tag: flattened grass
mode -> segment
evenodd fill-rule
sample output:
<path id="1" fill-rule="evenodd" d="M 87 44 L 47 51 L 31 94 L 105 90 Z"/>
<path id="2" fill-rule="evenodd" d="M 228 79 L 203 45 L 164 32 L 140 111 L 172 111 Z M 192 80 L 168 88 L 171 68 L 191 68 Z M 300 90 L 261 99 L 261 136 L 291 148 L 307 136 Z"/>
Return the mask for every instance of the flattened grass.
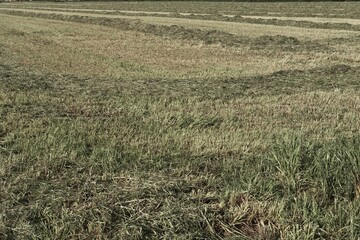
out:
<path id="1" fill-rule="evenodd" d="M 257 37 L 264 35 L 270 35 L 272 36 L 281 35 L 309 40 L 314 39 L 316 40 L 332 38 L 337 38 L 353 36 L 357 36 L 359 34 L 355 31 L 332 29 L 316 29 L 287 26 L 269 26 L 265 24 L 257 24 L 255 23 L 220 21 L 177 18 L 146 16 L 137 16 L 115 15 L 74 12 L 62 12 L 47 10 L 19 9 L 13 8 L 5 8 L 1 10 L 6 12 L 13 11 L 25 14 L 27 13 L 40 15 L 43 14 L 57 14 L 59 19 L 62 16 L 69 17 L 74 16 L 78 16 L 94 18 L 119 19 L 130 19 L 135 20 L 139 19 L 149 24 L 164 26 L 169 26 L 176 25 L 184 27 L 201 29 L 204 30 L 216 30 L 235 35 Z M 56 16 L 53 16 L 56 20 Z"/>
<path id="2" fill-rule="evenodd" d="M 165 12 L 213 13 L 236 14 L 243 15 L 284 16 L 305 17 L 316 17 L 359 18 L 359 2 L 271 2 L 207 2 L 205 5 L 203 2 L 185 1 L 178 2 L 170 1 L 160 1 L 156 2 L 146 1 L 142 2 L 93 2 L 89 3 L 85 2 L 74 2 L 60 3 L 38 2 L 12 3 L 3 4 L 4 6 L 25 7 L 45 7 L 69 9 L 81 9 L 114 10 Z"/>
<path id="3" fill-rule="evenodd" d="M 82 21 L 88 24 L 68 23 L 48 20 L 32 19 L 2 15 L 2 28 L 5 33 L 1 38 L 6 45 L 21 64 L 37 71 L 59 74 L 69 73 L 74 75 L 91 76 L 107 76 L 125 79 L 139 78 L 144 79 L 189 79 L 222 78 L 269 74 L 276 71 L 295 69 L 310 69 L 323 66 L 341 64 L 356 66 L 360 56 L 356 53 L 357 39 L 344 39 L 344 41 L 329 41 L 333 45 L 315 42 L 300 42 L 296 39 L 279 36 L 264 36 L 254 39 L 246 39 L 225 35 L 221 32 L 215 32 L 173 27 L 163 29 L 155 27 L 156 36 L 151 35 L 155 26 L 146 24 L 130 22 L 94 21 L 97 19 L 77 18 L 67 20 Z M 90 25 L 93 20 L 95 24 L 111 25 L 107 27 Z M 262 68 L 252 68 L 258 64 Z M 145 48 L 138 48 L 139 44 Z M 217 45 L 222 43 L 225 47 Z"/>
<path id="4" fill-rule="evenodd" d="M 127 34 L 136 39 L 132 46 L 152 46 L 142 44 L 147 40 L 160 41 L 163 47 L 172 41 L 130 31 L 123 33 L 115 29 L 45 20 L 8 17 L 7 24 L 1 24 L 0 64 L 0 239 L 67 239 L 71 238 L 114 239 L 330 239 L 356 239 L 360 237 L 359 198 L 359 129 L 360 125 L 359 68 L 357 59 L 334 52 L 331 59 L 322 58 L 323 65 L 318 67 L 300 62 L 295 70 L 278 60 L 285 55 L 263 54 L 284 68 L 257 69 L 251 74 L 230 75 L 221 61 L 213 59 L 218 52 L 220 60 L 238 54 L 235 48 L 192 45 L 187 41 L 177 40 L 172 50 L 184 58 L 193 51 L 204 51 L 204 63 L 213 64 L 217 71 L 194 78 L 188 68 L 181 66 L 182 75 L 158 74 L 148 62 L 155 49 L 144 49 L 143 61 L 125 52 L 121 60 L 113 60 L 120 65 L 124 60 L 147 65 L 146 69 L 127 65 L 134 75 L 122 72 L 118 76 L 105 73 L 91 67 L 87 61 L 98 63 L 112 59 L 111 51 L 122 45 L 112 41 L 105 41 L 92 31 L 100 31 L 106 37 L 112 36 L 125 42 Z M 67 47 L 71 65 L 84 64 L 75 68 L 49 56 Z M 35 56 L 40 58 L 37 62 L 33 59 L 42 41 L 50 42 L 47 51 Z M 306 52 L 301 56 L 311 62 L 316 53 Z M 107 43 L 98 51 L 91 52 L 98 43 Z M 174 54 L 154 66 L 159 66 L 178 55 Z M 247 49 L 249 55 L 261 50 Z M 180 61 L 172 60 L 171 67 L 176 66 Z M 97 39 L 88 44 L 86 38 Z M 82 51 L 69 52 L 84 46 Z M 100 52 L 103 58 L 94 58 Z"/>

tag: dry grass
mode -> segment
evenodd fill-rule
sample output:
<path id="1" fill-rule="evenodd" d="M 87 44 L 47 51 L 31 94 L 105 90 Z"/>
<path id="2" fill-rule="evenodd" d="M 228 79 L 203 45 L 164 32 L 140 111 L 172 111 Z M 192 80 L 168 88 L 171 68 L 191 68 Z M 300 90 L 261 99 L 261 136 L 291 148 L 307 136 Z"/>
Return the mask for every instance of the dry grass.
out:
<path id="1" fill-rule="evenodd" d="M 173 78 L 234 77 L 267 74 L 277 71 L 295 69 L 306 69 L 329 64 L 345 63 L 350 65 L 357 62 L 359 58 L 356 54 L 340 53 L 334 58 L 332 53 L 313 53 L 279 52 L 275 50 L 252 50 L 248 48 L 226 48 L 216 45 L 204 45 L 199 42 L 187 42 L 146 35 L 142 33 L 131 31 L 124 32 L 116 29 L 85 24 L 67 23 L 49 20 L 28 19 L 20 17 L 2 15 L 2 29 L 6 34 L 2 35 L 2 42 L 10 49 L 21 64 L 30 68 L 48 72 L 61 73 L 81 74 L 85 76 L 109 76 L 125 78 L 146 78 L 149 74 L 151 78 Z M 260 69 L 251 67 L 255 65 L 262 65 Z M 138 48 L 139 44 L 145 48 Z"/>
<path id="2" fill-rule="evenodd" d="M 73 2 L 61 3 L 37 2 L 13 3 L 3 4 L 4 6 L 15 7 L 45 7 L 69 9 L 111 10 L 138 11 L 167 12 L 182 12 L 205 13 L 217 14 L 216 13 L 235 15 L 249 15 L 272 16 L 312 17 L 349 18 L 359 19 L 359 2 L 296 2 L 228 2 L 208 2 L 205 4 L 201 2 L 186 1 L 178 2 L 148 2 L 93 2 L 89 3 L 85 2 Z"/>
<path id="3" fill-rule="evenodd" d="M 313 17 L 291 17 L 271 16 L 253 16 L 247 15 L 243 17 L 249 18 L 253 18 L 258 19 L 258 18 L 263 19 L 273 19 L 286 20 L 305 21 L 315 22 L 326 23 L 346 23 L 354 25 L 360 25 L 360 19 L 355 19 L 337 18 L 333 18 Z"/>
<path id="4" fill-rule="evenodd" d="M 102 9 L 76 8 L 62 7 L 62 8 L 47 6 L 49 7 L 42 7 L 34 5 L 30 6 L 23 5 L 22 7 L 26 7 L 26 9 L 31 9 L 55 11 L 63 11 L 80 12 L 84 12 L 93 13 L 91 12 L 100 13 L 110 13 L 117 14 L 126 13 L 130 14 L 161 15 L 165 15 L 163 16 L 177 14 L 184 16 L 198 15 L 199 16 L 210 16 L 213 14 L 209 13 L 175 12 L 171 12 L 137 11 L 122 10 L 108 9 Z M 270 19 L 287 20 L 302 21 L 306 21 L 318 23 L 346 23 L 354 25 L 360 25 L 360 20 L 352 18 L 344 18 L 336 17 L 338 18 L 322 17 L 286 17 L 274 15 L 275 16 L 253 16 L 247 14 L 241 16 L 245 18 L 260 19 Z M 235 17 L 240 15 L 222 14 L 224 16 Z M 10 7 L 14 5 L 8 5 L 6 7 Z"/>
<path id="5" fill-rule="evenodd" d="M 162 25 L 177 25 L 185 27 L 209 30 L 220 30 L 235 35 L 257 37 L 265 35 L 275 36 L 277 35 L 281 35 L 308 40 L 319 40 L 333 38 L 342 38 L 353 37 L 359 34 L 355 31 L 324 29 L 316 29 L 282 26 L 270 26 L 263 24 L 254 24 L 231 22 L 227 22 L 207 20 L 173 18 L 169 18 L 144 16 L 124 16 L 87 13 L 63 12 L 44 10 L 21 9 L 17 8 L 6 8 L 2 10 L 21 11 L 33 13 L 53 14 L 54 13 L 69 16 L 83 16 L 115 19 L 119 18 L 132 19 L 139 19 L 149 24 Z"/>
<path id="6" fill-rule="evenodd" d="M 315 40 L 308 42 L 298 41 L 299 48 L 290 48 L 288 43 L 274 44 L 268 35 L 244 45 L 228 45 L 200 40 L 196 36 L 185 38 L 180 35 L 197 32 L 190 28 L 183 28 L 175 40 L 166 32 L 157 35 L 143 29 L 144 25 L 134 25 L 127 29 L 112 22 L 83 18 L 80 24 L 76 18 L 63 18 L 64 21 L 0 14 L 0 239 L 315 239 L 358 239 L 360 235 L 359 165 L 360 90 L 358 81 L 360 77 L 359 39 L 348 36 L 340 40 L 324 39 L 328 44 Z M 97 2 L 88 6 L 106 6 Z M 85 3 L 72 3 L 75 7 Z"/>

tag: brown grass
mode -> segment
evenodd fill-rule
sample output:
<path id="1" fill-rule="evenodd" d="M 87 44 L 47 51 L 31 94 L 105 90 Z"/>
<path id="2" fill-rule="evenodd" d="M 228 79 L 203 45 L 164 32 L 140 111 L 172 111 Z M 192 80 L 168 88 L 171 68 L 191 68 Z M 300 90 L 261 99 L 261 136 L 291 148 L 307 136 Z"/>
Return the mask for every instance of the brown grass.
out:
<path id="1" fill-rule="evenodd" d="M 44 10 L 21 9 L 17 8 L 4 8 L 1 10 L 10 10 L 23 11 L 33 13 L 41 13 L 50 14 L 55 13 L 70 16 L 74 15 L 78 16 L 101 17 L 112 18 L 139 19 L 149 24 L 166 25 L 177 25 L 186 27 L 210 30 L 220 30 L 231 34 L 255 37 L 266 35 L 281 35 L 295 37 L 301 39 L 309 39 L 318 40 L 332 38 L 354 37 L 358 35 L 356 31 L 324 29 L 313 29 L 296 27 L 280 26 L 272 26 L 261 24 L 251 24 L 245 23 L 227 22 L 207 20 L 186 19 L 176 18 L 169 18 L 142 16 L 123 16 L 99 14 L 85 13 L 63 12 Z"/>
<path id="2" fill-rule="evenodd" d="M 359 39 L 355 37 L 305 41 L 282 36 L 253 38 L 249 44 L 225 45 L 220 36 L 233 36 L 217 32 L 218 42 L 183 34 L 210 32 L 181 27 L 176 37 L 158 31 L 171 28 L 155 28 L 144 23 L 131 26 L 127 22 L 88 18 L 62 17 L 55 21 L 47 18 L 55 15 L 25 17 L 0 13 L 0 239 L 277 239 L 359 239 L 360 213 L 359 189 L 360 123 L 359 48 Z M 91 6 L 105 6 L 100 3 L 85 3 Z M 158 30 L 156 35 L 142 27 Z M 125 28 L 114 23 L 130 26 Z"/>
<path id="3" fill-rule="evenodd" d="M 359 60 L 359 56 L 350 49 L 346 52 L 340 52 L 336 54 L 329 52 L 304 53 L 300 52 L 283 52 L 275 50 L 254 50 L 247 48 L 226 48 L 216 45 L 204 45 L 200 42 L 196 42 L 167 39 L 160 37 L 132 31 L 122 31 L 112 28 L 85 24 L 67 23 L 57 21 L 30 19 L 19 17 L 2 15 L 2 29 L 8 34 L 2 35 L 2 41 L 10 49 L 23 65 L 43 71 L 61 73 L 69 73 L 87 75 L 97 75 L 130 78 L 136 76 L 142 78 L 149 74 L 154 78 L 174 78 L 193 77 L 197 78 L 210 77 L 234 77 L 266 74 L 280 70 L 299 69 L 306 69 L 338 63 L 354 64 Z M 251 68 L 255 65 L 261 65 L 261 68 Z M 145 48 L 138 48 L 139 44 Z"/>

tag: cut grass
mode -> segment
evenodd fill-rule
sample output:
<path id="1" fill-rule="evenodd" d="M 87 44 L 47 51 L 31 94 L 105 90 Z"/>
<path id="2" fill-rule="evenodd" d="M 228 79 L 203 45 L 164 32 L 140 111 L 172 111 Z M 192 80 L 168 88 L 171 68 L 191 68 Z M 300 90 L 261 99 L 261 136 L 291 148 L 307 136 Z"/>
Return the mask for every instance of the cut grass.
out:
<path id="1" fill-rule="evenodd" d="M 256 19 L 260 18 L 261 19 L 274 19 L 285 20 L 304 21 L 314 22 L 325 23 L 347 23 L 353 25 L 360 25 L 360 19 L 350 19 L 338 18 L 334 18 L 310 17 L 282 17 L 278 16 L 274 17 L 264 16 L 251 16 L 247 15 L 243 17 L 249 18 L 253 18 Z"/>
<path id="2" fill-rule="evenodd" d="M 316 50 L 303 52 L 261 50 L 214 45 L 201 45 L 201 41 L 165 39 L 142 32 L 79 23 L 1 15 L 0 30 L 0 239 L 268 239 L 358 239 L 360 235 L 359 199 L 360 137 L 358 131 L 360 126 L 359 63 L 356 53 L 349 55 L 339 50 L 320 53 Z M 212 64 L 213 72 L 199 74 L 195 78 L 185 60 L 198 56 L 196 63 L 201 72 L 206 64 Z M 225 69 L 238 61 L 239 51 L 242 57 L 248 56 L 250 70 L 242 72 L 234 67 L 235 75 Z M 264 63 L 250 58 L 256 54 L 267 59 Z M 99 67 L 106 62 L 110 74 Z M 290 54 L 293 64 L 282 59 Z M 358 48 L 358 41 L 353 38 L 353 49 Z M 333 49 L 338 49 L 337 43 L 330 42 Z"/>
<path id="3" fill-rule="evenodd" d="M 271 29 L 268 25 L 260 24 L 255 24 L 206 20 L 175 18 L 170 18 L 147 16 L 140 16 L 112 15 L 88 13 L 70 12 L 61 12 L 57 11 L 41 10 L 10 8 L 2 8 L 1 11 L 6 13 L 10 11 L 37 14 L 54 14 L 66 16 L 83 16 L 95 18 L 122 19 L 130 19 L 134 20 L 139 19 L 149 24 L 152 24 L 164 26 L 169 26 L 176 25 L 191 28 L 196 28 L 204 30 L 217 30 L 236 35 L 245 36 L 258 37 L 264 35 L 281 35 L 308 40 L 314 39 L 317 40 L 332 38 L 350 37 L 358 36 L 357 32 L 345 30 L 321 29 L 302 28 L 298 27 L 280 26 L 272 26 Z"/>
<path id="4" fill-rule="evenodd" d="M 196 33 L 196 30 L 181 29 L 175 37 L 181 39 L 174 40 L 170 38 L 165 39 L 161 36 L 153 36 L 147 34 L 135 26 L 126 31 L 121 31 L 121 22 L 106 22 L 117 28 L 91 25 L 92 19 L 81 19 L 88 24 L 82 24 L 48 20 L 34 19 L 15 16 L 1 15 L 1 20 L 4 24 L 0 27 L 4 33 L 0 38 L 20 64 L 33 70 L 41 72 L 51 72 L 55 74 L 69 74 L 87 76 L 102 76 L 129 79 L 137 78 L 146 81 L 150 79 L 183 79 L 225 78 L 269 74 L 276 71 L 295 69 L 309 69 L 320 66 L 343 64 L 355 67 L 360 58 L 353 49 L 358 45 L 352 43 L 352 49 L 346 46 L 346 50 L 330 49 L 326 45 L 324 50 L 320 45 L 315 43 L 312 47 L 303 43 L 291 47 L 291 43 L 280 42 L 288 38 L 277 37 L 273 38 L 265 36 L 249 42 L 244 43 L 245 47 L 222 47 L 214 44 L 206 45 L 195 35 L 193 40 L 189 33 Z M 158 34 L 170 36 L 173 31 L 159 30 Z M 307 47 L 309 51 L 291 51 L 290 49 Z M 213 41 L 222 40 L 221 36 L 214 36 Z M 256 64 L 260 64 L 263 68 L 252 68 Z M 279 51 L 288 47 L 291 48 L 284 51 Z M 205 36 L 203 31 L 199 36 Z M 185 37 L 188 41 L 180 40 Z M 145 48 L 138 48 L 139 44 Z M 309 52 L 312 48 L 316 52 Z"/>
<path id="5" fill-rule="evenodd" d="M 26 94 L 20 93 L 2 96 L 2 108 L 6 117 L 2 131 L 2 203 L 3 217 L 0 229 L 3 238 L 57 238 L 64 239 L 69 237 L 124 238 L 225 238 L 231 236 L 268 239 L 297 237 L 305 239 L 346 237 L 355 239 L 359 235 L 357 227 L 359 204 L 356 191 L 356 175 L 348 175 L 349 170 L 357 172 L 358 140 L 325 141 L 325 136 L 319 140 L 309 140 L 309 136 L 298 137 L 290 136 L 282 140 L 277 140 L 261 150 L 251 150 L 256 142 L 264 147 L 264 141 L 258 137 L 269 135 L 256 123 L 242 127 L 225 115 L 228 110 L 212 118 L 210 113 L 200 116 L 176 116 L 181 106 L 187 112 L 194 103 L 198 104 L 192 114 L 208 111 L 206 105 L 217 103 L 209 100 L 203 103 L 196 101 L 188 105 L 181 99 L 161 99 L 149 105 L 149 101 L 125 99 L 116 101 L 112 96 L 112 104 L 93 99 L 89 102 L 86 95 L 59 99 L 55 96 L 47 96 L 38 88 Z M 325 106 L 318 99 L 314 101 L 314 107 L 301 100 L 311 111 L 318 105 L 319 115 L 313 114 L 315 122 L 310 122 L 310 115 L 306 109 L 306 123 L 316 128 L 320 133 L 311 132 L 313 139 L 321 136 L 319 118 L 325 119 L 320 109 Z M 293 128 L 292 119 L 285 114 L 278 123 L 279 128 L 285 129 L 284 120 Z M 356 127 L 358 117 L 353 118 L 356 124 L 349 124 L 349 113 L 345 118 L 337 118 L 338 126 L 343 119 L 344 125 Z M 323 101 L 330 106 L 341 106 L 345 101 L 336 96 L 337 105 L 322 97 Z M 252 141 L 245 140 L 243 135 L 256 131 Z M 253 105 L 250 111 L 259 113 L 260 108 Z M 162 111 L 160 101 L 167 101 L 166 106 Z M 239 148 L 241 142 L 252 145 Z M 264 102 L 262 98 L 256 98 L 252 101 Z M 239 136 L 235 132 L 242 129 L 243 133 Z M 285 105 L 278 103 L 281 110 Z M 174 113 L 168 110 L 177 108 Z M 284 137 L 282 133 L 276 139 Z M 345 104 L 351 109 L 352 104 Z M 327 128 L 334 129 L 327 123 Z"/>
<path id="6" fill-rule="evenodd" d="M 209 13 L 214 14 L 219 13 L 237 15 L 250 15 L 273 16 L 314 17 L 347 18 L 351 18 L 358 19 L 360 15 L 359 9 L 359 2 L 273 2 L 207 2 L 205 5 L 203 2 L 185 1 L 178 2 L 170 1 L 160 1 L 156 2 L 146 1 L 140 2 L 72 2 L 60 3 L 38 2 L 12 3 L 1 4 L 2 6 L 17 7 L 41 7 L 70 9 L 111 10 L 136 11 L 169 12 L 178 12 Z"/>
<path id="7" fill-rule="evenodd" d="M 310 28 L 327 29 L 350 30 L 360 31 L 360 20 L 351 18 L 342 18 L 308 17 L 294 17 L 272 16 L 262 16 L 240 15 L 233 15 L 217 13 L 213 14 L 209 13 L 194 13 L 172 12 L 159 12 L 139 11 L 135 11 L 100 9 L 83 9 L 46 7 L 37 7 L 26 7 L 26 9 L 67 12 L 89 13 L 110 14 L 114 15 L 143 16 L 166 17 L 172 17 L 189 19 L 210 20 L 220 21 L 237 22 L 274 25 L 281 26 L 286 26 Z M 6 7 L 11 10 L 11 5 Z M 15 8 L 18 10 L 21 8 Z"/>

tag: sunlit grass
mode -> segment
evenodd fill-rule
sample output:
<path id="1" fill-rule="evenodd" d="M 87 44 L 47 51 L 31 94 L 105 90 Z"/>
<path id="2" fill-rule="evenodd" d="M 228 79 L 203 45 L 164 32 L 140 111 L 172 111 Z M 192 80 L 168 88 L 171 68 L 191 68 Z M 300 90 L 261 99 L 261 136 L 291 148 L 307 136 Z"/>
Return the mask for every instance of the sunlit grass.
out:
<path id="1" fill-rule="evenodd" d="M 256 239 L 358 239 L 360 235 L 359 198 L 360 194 L 359 159 L 360 98 L 358 81 L 360 74 L 357 56 L 345 54 L 334 41 L 329 47 L 297 52 L 280 47 L 276 51 L 268 47 L 257 49 L 256 41 L 246 47 L 204 43 L 199 39 L 175 39 L 155 35 L 134 29 L 125 31 L 115 27 L 0 15 L 0 133 L 0 239 Z M 351 39 L 355 50 L 359 41 Z"/>

